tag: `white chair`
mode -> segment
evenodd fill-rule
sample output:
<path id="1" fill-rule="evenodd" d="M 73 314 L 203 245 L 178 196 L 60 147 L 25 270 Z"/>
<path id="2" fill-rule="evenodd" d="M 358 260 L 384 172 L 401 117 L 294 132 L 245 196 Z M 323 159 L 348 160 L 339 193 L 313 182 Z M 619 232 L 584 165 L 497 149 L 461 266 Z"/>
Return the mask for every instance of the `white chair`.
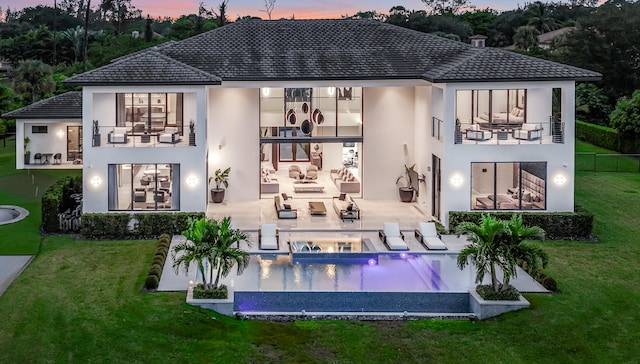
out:
<path id="1" fill-rule="evenodd" d="M 261 250 L 279 250 L 279 235 L 278 230 L 276 224 L 262 224 L 259 231 L 259 242 Z"/>
<path id="2" fill-rule="evenodd" d="M 383 223 L 383 230 L 379 230 L 379 237 L 389 250 L 409 250 L 408 247 L 404 241 L 404 236 L 400 230 L 398 223 Z"/>
<path id="3" fill-rule="evenodd" d="M 487 130 L 481 130 L 479 125 L 477 124 L 473 124 L 467 129 L 466 130 L 466 138 L 470 140 L 479 140 L 483 141 L 486 140 L 491 139 L 492 135 L 492 132 Z"/>
<path id="4" fill-rule="evenodd" d="M 534 124 L 530 124 L 526 123 L 522 125 L 521 129 L 513 129 L 513 137 L 519 139 L 529 140 L 530 141 L 538 139 L 542 137 L 542 133 L 543 129 L 540 125 Z"/>
<path id="5" fill-rule="evenodd" d="M 126 127 L 114 127 L 113 130 L 108 133 L 108 143 L 115 144 L 126 144 L 128 141 L 127 135 L 127 131 Z"/>
<path id="6" fill-rule="evenodd" d="M 163 143 L 176 143 L 180 141 L 180 137 L 179 130 L 177 127 L 165 127 L 164 132 L 164 133 L 158 135 L 158 142 Z"/>
<path id="7" fill-rule="evenodd" d="M 420 229 L 415 229 L 415 237 L 426 249 L 431 250 L 447 250 L 446 245 L 442 242 L 438 233 L 436 229 L 435 223 L 431 222 L 423 222 L 419 224 Z"/>

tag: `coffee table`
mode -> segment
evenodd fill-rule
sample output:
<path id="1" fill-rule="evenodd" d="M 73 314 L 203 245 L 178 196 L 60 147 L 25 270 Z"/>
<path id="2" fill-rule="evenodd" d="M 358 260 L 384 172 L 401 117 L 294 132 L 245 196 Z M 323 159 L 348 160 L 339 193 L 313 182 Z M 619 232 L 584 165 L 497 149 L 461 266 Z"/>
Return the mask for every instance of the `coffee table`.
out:
<path id="1" fill-rule="evenodd" d="M 323 192 L 324 190 L 324 186 L 310 184 L 294 185 L 294 192 Z"/>
<path id="2" fill-rule="evenodd" d="M 313 201 L 308 202 L 310 210 L 310 215 L 326 215 L 327 211 L 325 206 L 323 202 Z"/>

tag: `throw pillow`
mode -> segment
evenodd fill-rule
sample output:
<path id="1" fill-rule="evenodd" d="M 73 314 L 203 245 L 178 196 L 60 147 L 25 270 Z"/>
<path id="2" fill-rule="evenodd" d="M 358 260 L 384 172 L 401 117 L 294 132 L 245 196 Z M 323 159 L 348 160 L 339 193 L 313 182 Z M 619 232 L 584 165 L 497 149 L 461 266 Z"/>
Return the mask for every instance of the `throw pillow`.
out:
<path id="1" fill-rule="evenodd" d="M 348 177 L 349 176 L 345 174 L 344 177 L 343 175 L 341 180 L 343 181 L 347 181 Z"/>
<path id="2" fill-rule="evenodd" d="M 287 204 L 283 204 L 284 209 L 287 210 L 291 210 L 291 205 Z"/>
<path id="3" fill-rule="evenodd" d="M 348 211 L 353 211 L 354 209 L 354 205 L 353 203 L 349 203 L 349 204 L 346 209 Z"/>
<path id="4" fill-rule="evenodd" d="M 355 181 L 355 179 L 354 175 L 349 175 L 349 176 L 347 180 L 348 181 Z"/>
<path id="5" fill-rule="evenodd" d="M 522 200 L 526 202 L 531 202 L 531 194 L 530 192 L 526 192 L 522 194 L 523 199 Z"/>
<path id="6" fill-rule="evenodd" d="M 341 193 L 338 199 L 341 201 L 344 201 L 346 198 L 346 193 Z"/>
<path id="7" fill-rule="evenodd" d="M 285 193 L 281 193 L 283 200 L 287 201 L 286 200 L 288 199 L 288 195 Z"/>

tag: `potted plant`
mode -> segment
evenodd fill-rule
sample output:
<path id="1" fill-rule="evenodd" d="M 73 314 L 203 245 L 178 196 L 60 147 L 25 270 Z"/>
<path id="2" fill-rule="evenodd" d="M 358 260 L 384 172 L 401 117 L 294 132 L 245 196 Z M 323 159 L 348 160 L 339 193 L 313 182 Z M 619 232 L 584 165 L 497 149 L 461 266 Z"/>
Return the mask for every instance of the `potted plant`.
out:
<path id="1" fill-rule="evenodd" d="M 26 165 L 30 164 L 30 153 L 31 153 L 28 149 L 28 144 L 30 143 L 30 139 L 29 137 L 25 137 L 24 140 L 24 164 Z"/>
<path id="2" fill-rule="evenodd" d="M 225 194 L 225 189 L 228 188 L 228 179 L 230 171 L 230 167 L 224 170 L 216 169 L 214 177 L 209 177 L 209 184 L 212 180 L 216 183 L 216 187 L 210 190 L 211 198 L 213 203 L 220 203 L 224 200 Z"/>
<path id="3" fill-rule="evenodd" d="M 415 181 L 417 181 L 417 173 L 415 170 L 415 164 L 409 167 L 406 165 L 404 166 L 405 170 L 405 174 L 400 176 L 395 180 L 397 185 L 401 180 L 405 180 L 406 184 L 405 186 L 399 186 L 399 192 L 400 200 L 403 202 L 409 202 L 413 201 L 414 195 L 417 197 L 419 193 L 415 185 Z"/>

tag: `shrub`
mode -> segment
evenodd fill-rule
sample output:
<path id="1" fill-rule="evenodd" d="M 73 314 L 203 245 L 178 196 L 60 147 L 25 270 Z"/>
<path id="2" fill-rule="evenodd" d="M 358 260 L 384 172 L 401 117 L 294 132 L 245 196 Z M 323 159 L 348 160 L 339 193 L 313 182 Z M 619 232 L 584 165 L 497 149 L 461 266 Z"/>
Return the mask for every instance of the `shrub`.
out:
<path id="1" fill-rule="evenodd" d="M 193 291 L 193 298 L 210 299 L 223 299 L 228 298 L 228 290 L 226 285 L 220 285 L 217 289 L 209 290 L 205 290 L 202 285 L 203 284 L 198 284 Z"/>
<path id="2" fill-rule="evenodd" d="M 204 217 L 204 213 L 170 212 L 159 212 L 157 213 L 134 213 L 136 214 L 122 213 L 118 214 L 110 213 L 83 214 L 81 231 L 85 238 L 90 239 L 144 239 L 155 238 L 162 234 L 178 234 L 187 229 L 188 218 L 191 217 L 198 219 Z"/>
<path id="3" fill-rule="evenodd" d="M 158 277 L 159 278 L 161 277 L 162 269 L 163 269 L 161 263 L 153 263 L 148 273 L 148 275 L 154 275 Z"/>
<path id="4" fill-rule="evenodd" d="M 145 281 L 145 286 L 144 284 L 145 289 L 150 290 L 155 290 L 157 289 L 159 284 L 159 280 L 158 276 L 152 275 L 148 275 Z"/>
<path id="5" fill-rule="evenodd" d="M 154 265 L 163 265 L 166 260 L 167 259 L 161 256 L 156 255 L 153 260 L 152 263 Z"/>
<path id="6" fill-rule="evenodd" d="M 518 300 L 520 295 L 518 291 L 512 286 L 510 286 L 504 290 L 502 290 L 502 285 L 500 285 L 500 289 L 497 293 L 491 285 L 478 285 L 476 288 L 477 293 L 485 300 Z"/>
<path id="7" fill-rule="evenodd" d="M 558 287 L 557 283 L 555 279 L 549 276 L 546 276 L 545 278 L 541 280 L 541 285 L 542 283 L 543 287 L 552 292 L 558 292 Z"/>
<path id="8" fill-rule="evenodd" d="M 47 190 L 43 195 L 42 200 L 42 229 L 46 232 L 60 232 L 58 214 L 67 210 L 74 208 L 76 204 L 75 199 L 71 198 L 71 195 L 82 192 L 82 179 L 79 175 L 75 177 L 67 177 L 58 181 L 51 186 Z"/>
<path id="9" fill-rule="evenodd" d="M 541 228 L 545 231 L 545 239 L 552 240 L 587 240 L 591 238 L 593 223 L 593 215 L 581 207 L 576 207 L 576 212 L 540 212 L 536 213 L 532 212 L 490 212 L 490 215 L 500 220 L 510 220 L 514 213 L 521 214 L 524 225 L 531 226 L 537 226 Z M 480 223 L 483 212 L 469 212 L 451 211 L 449 214 L 449 231 L 455 231 L 458 225 L 463 222 L 467 222 Z"/>
<path id="10" fill-rule="evenodd" d="M 640 142 L 636 139 L 621 136 L 615 129 L 603 126 L 588 123 L 576 120 L 576 139 L 587 142 L 591 144 L 622 153 L 640 153 Z"/>

